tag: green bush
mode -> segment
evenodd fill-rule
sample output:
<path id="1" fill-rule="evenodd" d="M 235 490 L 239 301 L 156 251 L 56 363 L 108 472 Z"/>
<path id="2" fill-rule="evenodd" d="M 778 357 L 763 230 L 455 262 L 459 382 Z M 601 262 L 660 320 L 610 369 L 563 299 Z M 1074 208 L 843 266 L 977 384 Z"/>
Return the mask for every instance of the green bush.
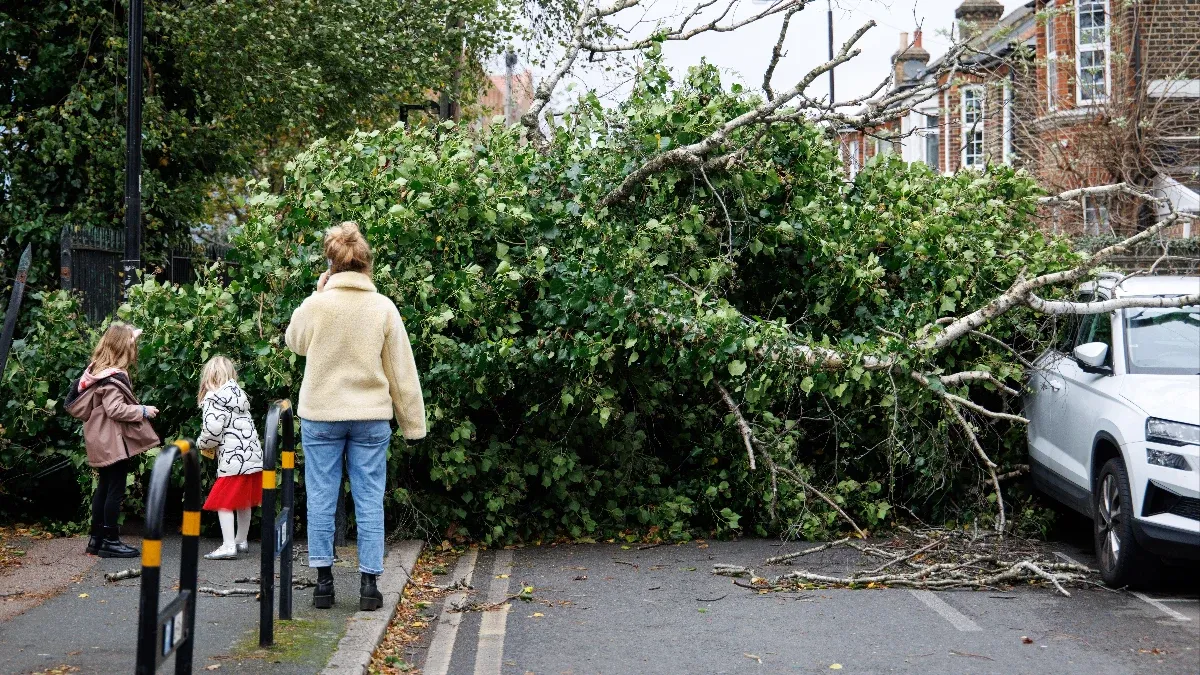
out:
<path id="1" fill-rule="evenodd" d="M 329 225 L 349 218 L 361 223 L 376 253 L 375 282 L 399 307 L 411 335 L 427 398 L 430 437 L 419 443 L 393 442 L 387 510 L 393 526 L 441 535 L 450 530 L 493 543 L 549 537 L 780 533 L 819 538 L 843 527 L 835 512 L 795 482 L 749 466 L 742 438 L 716 387 L 729 389 L 765 453 L 838 501 L 866 528 L 883 524 L 900 504 L 933 519 L 990 519 L 991 509 L 978 463 L 943 413 L 941 401 L 905 373 L 986 369 L 1015 384 L 1023 375 L 1008 353 L 985 342 L 966 342 L 936 354 L 917 347 L 936 318 L 976 308 L 1018 277 L 1064 266 L 1074 259 L 1066 243 L 1044 237 L 1031 222 L 1038 192 L 1030 177 L 1002 166 L 945 178 L 890 157 L 871 162 L 850 184 L 844 180 L 836 146 L 806 123 L 772 125 L 752 152 L 724 169 L 671 168 L 649 179 L 628 201 L 602 208 L 599 200 L 651 154 L 698 139 L 757 102 L 739 87 L 724 88 L 713 67 L 696 68 L 678 85 L 652 62 L 627 103 L 612 111 L 588 97 L 556 128 L 545 151 L 520 142 L 517 130 L 495 125 L 480 134 L 456 125 L 360 132 L 340 142 L 319 141 L 289 164 L 284 185 L 259 184 L 249 221 L 237 238 L 232 282 L 225 288 L 212 277 L 182 288 L 145 281 L 120 314 L 146 329 L 137 392 L 163 409 L 159 429 L 194 434 L 196 371 L 209 355 L 222 351 L 237 360 L 259 416 L 270 399 L 296 393 L 303 364 L 283 346 L 283 329 L 324 268 L 320 236 Z M 1033 349 L 1045 340 L 1029 314 L 1013 313 L 987 326 L 990 335 Z M 1022 430 L 1001 426 L 982 438 L 1001 466 L 1024 455 Z M 799 349 L 825 346 L 847 354 L 846 368 L 829 370 L 810 367 Z M 871 372 L 861 365 L 865 355 L 895 355 L 893 371 Z M 748 130 L 734 133 L 731 144 L 750 140 Z"/>

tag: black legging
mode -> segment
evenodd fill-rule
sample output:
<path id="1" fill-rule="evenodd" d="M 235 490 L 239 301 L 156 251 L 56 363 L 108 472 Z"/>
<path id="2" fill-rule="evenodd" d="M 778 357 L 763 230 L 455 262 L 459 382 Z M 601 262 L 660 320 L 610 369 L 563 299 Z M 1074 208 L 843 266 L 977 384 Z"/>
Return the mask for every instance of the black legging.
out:
<path id="1" fill-rule="evenodd" d="M 114 535 L 118 526 L 121 504 L 125 494 L 127 478 L 130 468 L 130 460 L 124 459 L 98 469 L 99 480 L 92 499 L 92 518 L 93 532 L 97 534 Z M 109 531 L 104 532 L 101 527 Z"/>

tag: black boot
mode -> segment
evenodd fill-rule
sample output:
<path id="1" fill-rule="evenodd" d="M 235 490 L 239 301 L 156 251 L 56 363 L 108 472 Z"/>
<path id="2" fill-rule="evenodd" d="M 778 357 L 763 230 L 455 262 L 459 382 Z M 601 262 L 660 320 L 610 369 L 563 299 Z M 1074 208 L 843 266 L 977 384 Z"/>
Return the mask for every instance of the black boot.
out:
<path id="1" fill-rule="evenodd" d="M 367 611 L 373 611 L 382 607 L 383 601 L 382 593 L 378 590 L 376 585 L 377 575 L 372 574 L 362 573 L 360 584 L 360 610 Z"/>
<path id="2" fill-rule="evenodd" d="M 97 526 L 93 526 L 89 534 L 89 538 L 86 549 L 86 553 L 92 555 L 98 555 L 100 544 L 102 538 L 100 534 L 101 528 Z"/>
<path id="3" fill-rule="evenodd" d="M 103 531 L 103 538 L 99 543 L 97 550 L 97 554 L 103 558 L 136 558 L 139 554 L 138 550 L 123 543 L 119 537 L 118 528 L 114 527 L 105 527 Z"/>
<path id="4" fill-rule="evenodd" d="M 315 608 L 327 609 L 333 606 L 335 598 L 335 594 L 334 581 L 332 573 L 332 567 L 317 567 L 318 576 L 316 589 L 315 587 L 312 601 Z"/>

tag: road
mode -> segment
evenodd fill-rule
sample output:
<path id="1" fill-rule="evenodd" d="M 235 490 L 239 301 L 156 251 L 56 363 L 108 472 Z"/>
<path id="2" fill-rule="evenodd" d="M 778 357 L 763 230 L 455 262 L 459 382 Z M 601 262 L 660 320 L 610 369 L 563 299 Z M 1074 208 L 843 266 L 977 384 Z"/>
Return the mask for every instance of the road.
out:
<path id="1" fill-rule="evenodd" d="M 483 552 L 467 551 L 440 583 L 471 575 L 474 589 L 467 601 L 496 602 L 533 585 L 535 602 L 514 601 L 508 611 L 446 612 L 446 608 L 408 660 L 422 665 L 425 675 L 519 673 L 790 673 L 839 671 L 865 673 L 1179 673 L 1200 673 L 1200 603 L 1195 588 L 1176 584 L 1146 594 L 1076 589 L 1068 599 L 1043 588 L 1018 588 L 1010 592 L 980 591 L 925 592 L 900 589 L 848 590 L 758 594 L 709 573 L 714 562 L 741 564 L 761 569 L 763 559 L 784 550 L 779 542 L 758 540 L 626 549 L 615 544 L 569 545 Z M 845 552 L 831 551 L 806 558 L 808 569 L 846 566 Z M 1093 564 L 1088 552 L 1069 547 L 1060 554 L 1084 564 Z"/>

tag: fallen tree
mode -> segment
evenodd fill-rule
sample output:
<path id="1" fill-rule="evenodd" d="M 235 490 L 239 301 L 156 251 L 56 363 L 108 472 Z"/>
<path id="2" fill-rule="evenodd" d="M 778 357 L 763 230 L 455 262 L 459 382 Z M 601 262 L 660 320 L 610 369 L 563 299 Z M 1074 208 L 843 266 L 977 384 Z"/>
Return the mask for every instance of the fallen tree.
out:
<path id="1" fill-rule="evenodd" d="M 233 256 L 237 265 L 184 288 L 147 282 L 135 289 L 121 316 L 147 328 L 138 380 L 148 401 L 162 402 L 161 429 L 193 430 L 195 410 L 186 403 L 200 363 L 218 351 L 235 356 L 255 405 L 298 391 L 301 363 L 283 347 L 282 328 L 325 266 L 319 236 L 329 224 L 351 218 L 363 225 L 376 253 L 375 284 L 402 308 L 427 391 L 431 438 L 418 445 L 393 448 L 388 515 L 397 528 L 499 541 L 626 534 L 681 538 L 698 531 L 825 536 L 845 530 L 862 537 L 901 507 L 941 520 L 982 521 L 1005 532 L 1014 509 L 1002 481 L 1026 463 L 1018 398 L 1033 355 L 1051 342 L 1069 315 L 1113 311 L 1112 304 L 1070 302 L 1069 293 L 1119 251 L 1155 237 L 1183 215 L 1176 213 L 1129 241 L 1086 256 L 1037 227 L 1039 205 L 1080 195 L 1045 196 L 1029 176 L 1003 165 L 947 177 L 885 156 L 847 181 L 828 124 L 872 124 L 845 112 L 849 103 L 811 99 L 805 87 L 834 65 L 852 57 L 863 28 L 832 59 L 787 88 L 768 86 L 763 95 L 722 83 L 716 68 L 700 64 L 678 81 L 659 62 L 659 44 L 690 33 L 687 22 L 617 46 L 645 51 L 629 100 L 608 109 L 592 94 L 552 122 L 542 116 L 555 89 L 580 55 L 596 54 L 596 23 L 637 3 L 627 0 L 605 9 L 584 5 L 573 41 L 520 127 L 476 131 L 452 124 L 359 132 L 340 142 L 319 141 L 288 164 L 283 185 L 261 184 Z M 22 379 L 15 405 L 46 405 L 34 378 Z M 795 14 L 805 3 L 782 1 L 760 18 Z M 953 49 L 945 68 L 958 68 Z"/>

